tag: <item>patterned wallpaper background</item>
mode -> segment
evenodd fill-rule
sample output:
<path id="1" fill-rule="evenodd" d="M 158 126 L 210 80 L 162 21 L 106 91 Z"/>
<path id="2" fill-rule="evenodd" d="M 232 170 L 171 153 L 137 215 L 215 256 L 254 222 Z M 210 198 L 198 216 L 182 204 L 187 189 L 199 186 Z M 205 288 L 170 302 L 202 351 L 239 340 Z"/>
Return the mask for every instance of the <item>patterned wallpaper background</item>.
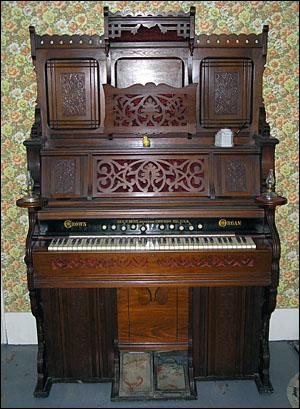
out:
<path id="1" fill-rule="evenodd" d="M 181 9 L 188 13 L 190 5 L 196 5 L 196 33 L 260 33 L 264 24 L 270 24 L 268 58 L 264 76 L 264 98 L 272 135 L 281 140 L 276 150 L 276 162 L 277 190 L 288 198 L 288 205 L 281 207 L 277 214 L 277 224 L 282 243 L 281 274 L 277 307 L 283 308 L 298 307 L 298 129 L 298 20 L 299 14 L 298 1 L 203 1 L 199 2 L 185 1 L 2 1 L 2 52 L 1 56 L 2 66 L 2 241 L 2 266 L 5 307 L 6 311 L 30 311 L 25 265 L 23 261 L 25 241 L 27 232 L 27 211 L 15 207 L 15 202 L 22 194 L 26 178 L 26 156 L 23 141 L 29 137 L 34 118 L 34 110 L 36 95 L 36 82 L 31 59 L 28 26 L 35 25 L 37 34 L 99 34 L 103 32 L 103 6 L 108 5 L 111 11 L 126 10 L 130 13 L 139 11 L 148 12 L 175 12 Z"/>

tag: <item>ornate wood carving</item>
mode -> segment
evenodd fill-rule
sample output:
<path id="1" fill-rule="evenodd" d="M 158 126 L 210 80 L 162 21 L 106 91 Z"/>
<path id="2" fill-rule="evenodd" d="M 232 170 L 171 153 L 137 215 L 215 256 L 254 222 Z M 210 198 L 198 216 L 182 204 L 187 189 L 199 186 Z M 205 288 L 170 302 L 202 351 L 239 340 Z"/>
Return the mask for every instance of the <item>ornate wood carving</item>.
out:
<path id="1" fill-rule="evenodd" d="M 215 192 L 216 196 L 255 196 L 259 194 L 260 190 L 260 158 L 257 152 L 252 154 L 248 153 L 238 154 L 223 152 L 223 153 L 214 155 L 215 179 Z"/>
<path id="2" fill-rule="evenodd" d="M 265 215 L 272 239 L 272 264 L 271 268 L 272 276 L 272 285 L 265 288 L 265 294 L 262 318 L 262 328 L 260 344 L 260 352 L 259 375 L 256 379 L 257 386 L 260 392 L 272 392 L 273 388 L 270 381 L 269 374 L 270 361 L 269 342 L 269 326 L 271 315 L 275 309 L 277 300 L 277 289 L 279 282 L 279 262 L 281 253 L 280 240 L 275 221 L 275 212 L 276 206 L 286 204 L 287 200 L 284 198 L 279 196 L 275 198 L 273 202 L 260 197 L 258 202 L 265 205 Z"/>
<path id="3" fill-rule="evenodd" d="M 251 256 L 224 255 L 216 255 L 204 256 L 200 257 L 196 255 L 188 258 L 183 255 L 180 257 L 173 258 L 171 254 L 168 258 L 158 256 L 156 261 L 159 266 L 164 267 L 190 267 L 209 268 L 240 267 L 245 266 L 250 267 L 254 267 L 255 263 L 255 259 Z"/>
<path id="4" fill-rule="evenodd" d="M 226 191 L 231 192 L 243 192 L 247 191 L 247 172 L 246 165 L 244 161 L 240 159 L 236 159 L 234 160 L 228 160 L 226 164 L 225 183 L 225 187 Z"/>
<path id="5" fill-rule="evenodd" d="M 214 97 L 215 113 L 220 115 L 229 114 L 237 114 L 238 110 L 238 105 L 239 97 L 238 99 L 239 83 L 239 72 L 216 72 L 214 76 L 214 83 L 215 93 Z"/>
<path id="6" fill-rule="evenodd" d="M 144 287 L 146 288 L 139 288 L 138 291 L 138 300 L 139 304 L 144 305 L 157 302 L 158 304 L 163 305 L 167 303 L 168 301 L 168 295 L 169 289 L 165 287 L 159 287 L 154 289 L 152 288 Z"/>
<path id="7" fill-rule="evenodd" d="M 27 267 L 27 275 L 29 294 L 31 306 L 31 310 L 36 320 L 38 344 L 37 367 L 37 382 L 34 393 L 34 397 L 44 397 L 48 396 L 52 385 L 52 380 L 48 377 L 47 354 L 44 335 L 44 324 L 43 309 L 39 289 L 34 288 L 33 280 L 34 269 L 32 255 L 32 240 L 37 218 L 37 211 L 33 208 L 28 208 L 29 224 L 29 228 L 26 241 L 26 252 L 24 260 Z"/>
<path id="8" fill-rule="evenodd" d="M 86 115 L 86 100 L 85 77 L 85 73 L 81 72 L 75 73 L 61 73 L 62 99 L 62 112 L 64 116 L 81 116 Z"/>
<path id="9" fill-rule="evenodd" d="M 106 132 L 111 133 L 123 132 L 124 133 L 156 133 L 182 132 L 195 133 L 196 129 L 196 90 L 197 84 L 192 84 L 186 87 L 180 88 L 176 88 L 163 84 L 146 83 L 146 85 L 138 84 L 125 88 L 116 88 L 107 84 L 103 85 L 106 101 L 105 128 Z"/>
<path id="10" fill-rule="evenodd" d="M 51 267 L 54 271 L 57 270 L 68 269 L 93 268 L 101 268 L 105 269 L 110 268 L 121 268 L 119 269 L 130 267 L 138 268 L 142 268 L 147 267 L 148 263 L 147 257 L 142 257 L 136 258 L 129 254 L 128 257 L 122 257 L 122 260 L 117 256 L 112 255 L 109 259 L 103 259 L 92 256 L 88 258 L 81 258 L 76 255 L 71 259 L 66 260 L 64 257 L 57 257 L 51 261 Z"/>
<path id="11" fill-rule="evenodd" d="M 174 157 L 170 157 L 162 158 L 145 158 L 141 159 L 131 158 L 126 159 L 117 157 L 106 159 L 95 158 L 94 171 L 95 182 L 94 191 L 94 196 L 99 196 L 115 194 L 116 195 L 125 195 L 133 193 L 137 195 L 178 195 L 179 193 L 188 194 L 207 195 L 206 166 L 206 157 L 198 157 L 187 159 L 180 156 Z"/>
<path id="12" fill-rule="evenodd" d="M 48 123 L 51 129 L 77 129 L 84 128 L 91 129 L 99 127 L 100 123 L 99 96 L 99 87 L 98 83 L 99 69 L 97 60 L 93 58 L 83 58 L 79 59 L 69 58 L 67 59 L 50 59 L 46 61 L 47 90 Z"/>
<path id="13" fill-rule="evenodd" d="M 58 159 L 53 162 L 52 177 L 52 184 L 54 187 L 53 193 L 65 194 L 69 194 L 75 192 L 76 174 L 76 166 L 75 159 Z"/>
<path id="14" fill-rule="evenodd" d="M 253 256 L 233 255 L 227 255 L 193 256 L 186 257 L 183 255 L 180 257 L 172 257 L 171 252 L 168 258 L 157 255 L 156 264 L 160 267 L 166 268 L 179 267 L 219 268 L 230 267 L 255 267 L 255 260 Z M 53 271 L 58 270 L 68 269 L 68 270 L 84 268 L 100 268 L 104 269 L 109 268 L 119 268 L 124 269 L 129 267 L 136 268 L 146 268 L 149 264 L 149 260 L 146 255 L 135 258 L 132 254 L 121 258 L 116 255 L 111 255 L 110 259 L 102 259 L 95 256 L 81 258 L 80 256 L 74 255 L 71 259 L 67 259 L 61 256 L 51 260 L 51 267 Z"/>
<path id="15" fill-rule="evenodd" d="M 189 13 L 179 12 L 180 13 L 170 15 L 165 13 L 157 14 L 145 13 L 141 13 L 130 15 L 126 12 L 119 12 L 113 13 L 109 11 L 108 7 L 104 7 L 105 23 L 105 42 L 109 44 L 110 41 L 141 41 L 141 39 L 148 41 L 153 41 L 154 39 L 162 41 L 183 41 L 188 39 L 190 44 L 192 44 L 195 36 L 195 7 L 191 7 Z M 150 34 L 149 32 L 145 35 L 144 29 L 151 29 Z"/>
<path id="16" fill-rule="evenodd" d="M 252 94 L 253 72 L 253 62 L 248 58 L 204 58 L 200 65 L 201 88 L 200 99 L 200 124 L 204 127 L 216 127 L 218 128 L 222 126 L 243 128 L 251 125 L 252 118 L 251 109 Z"/>

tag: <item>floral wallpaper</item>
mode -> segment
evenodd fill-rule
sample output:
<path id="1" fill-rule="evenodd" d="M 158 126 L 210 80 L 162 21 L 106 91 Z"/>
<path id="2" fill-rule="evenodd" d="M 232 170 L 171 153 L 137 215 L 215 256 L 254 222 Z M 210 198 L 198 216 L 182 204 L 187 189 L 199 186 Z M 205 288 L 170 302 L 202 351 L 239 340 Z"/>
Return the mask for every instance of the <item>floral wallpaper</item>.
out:
<path id="1" fill-rule="evenodd" d="M 103 32 L 103 6 L 108 5 L 111 11 L 125 10 L 129 13 L 141 11 L 154 12 L 175 12 L 181 9 L 188 12 L 191 5 L 196 5 L 196 33 L 260 33 L 264 24 L 270 24 L 268 56 L 264 77 L 264 98 L 272 135 L 281 140 L 276 150 L 276 170 L 278 191 L 288 198 L 288 205 L 282 206 L 277 213 L 277 224 L 282 243 L 281 274 L 277 307 L 284 308 L 298 307 L 298 97 L 298 1 L 292 1 L 107 1 L 2 1 L 2 41 L 1 45 L 2 75 L 2 251 L 2 266 L 5 307 L 6 311 L 30 311 L 26 279 L 26 272 L 23 257 L 28 224 L 26 211 L 15 206 L 16 199 L 22 196 L 26 177 L 26 156 L 23 141 L 29 137 L 34 118 L 34 110 L 36 95 L 36 81 L 31 60 L 28 26 L 35 25 L 37 34 L 99 34 Z"/>

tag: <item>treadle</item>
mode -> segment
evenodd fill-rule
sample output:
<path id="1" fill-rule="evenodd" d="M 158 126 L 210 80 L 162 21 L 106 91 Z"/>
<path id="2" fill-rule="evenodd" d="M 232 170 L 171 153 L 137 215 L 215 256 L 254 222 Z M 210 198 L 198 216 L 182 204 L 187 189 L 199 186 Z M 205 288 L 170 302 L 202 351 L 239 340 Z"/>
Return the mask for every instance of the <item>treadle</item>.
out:
<path id="1" fill-rule="evenodd" d="M 187 353 L 184 351 L 172 351 L 154 352 L 156 351 L 142 352 L 120 352 L 120 369 L 117 374 L 114 382 L 112 386 L 112 400 L 135 400 L 170 399 L 196 399 L 196 390 L 191 390 L 188 369 L 188 364 Z"/>

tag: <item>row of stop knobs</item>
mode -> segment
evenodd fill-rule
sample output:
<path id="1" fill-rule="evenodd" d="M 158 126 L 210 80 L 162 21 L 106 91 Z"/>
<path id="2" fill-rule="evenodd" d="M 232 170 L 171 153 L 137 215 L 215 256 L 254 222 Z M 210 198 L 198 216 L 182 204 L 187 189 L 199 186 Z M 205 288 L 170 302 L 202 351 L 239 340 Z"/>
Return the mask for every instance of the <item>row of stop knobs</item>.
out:
<path id="1" fill-rule="evenodd" d="M 171 230 L 175 230 L 175 224 L 170 224 L 168 225 L 164 224 L 160 224 L 159 223 L 158 228 L 162 231 L 168 228 Z M 195 226 L 191 225 L 186 226 L 186 227 L 183 225 L 179 225 L 177 230 L 182 231 L 187 230 L 191 231 L 195 230 Z M 150 226 L 144 224 L 140 226 L 140 230 L 143 232 L 150 228 L 148 227 Z M 138 226 L 135 224 L 131 224 L 129 227 L 130 230 L 136 230 Z M 124 231 L 128 230 L 126 225 L 122 225 L 120 229 L 122 230 L 120 231 Z M 114 224 L 110 226 L 111 230 L 117 230 L 117 225 Z M 106 230 L 108 229 L 108 226 L 104 224 L 104 225 L 101 226 L 101 229 L 105 231 Z M 197 229 L 201 230 L 204 226 L 200 223 L 198 224 L 197 225 Z"/>

